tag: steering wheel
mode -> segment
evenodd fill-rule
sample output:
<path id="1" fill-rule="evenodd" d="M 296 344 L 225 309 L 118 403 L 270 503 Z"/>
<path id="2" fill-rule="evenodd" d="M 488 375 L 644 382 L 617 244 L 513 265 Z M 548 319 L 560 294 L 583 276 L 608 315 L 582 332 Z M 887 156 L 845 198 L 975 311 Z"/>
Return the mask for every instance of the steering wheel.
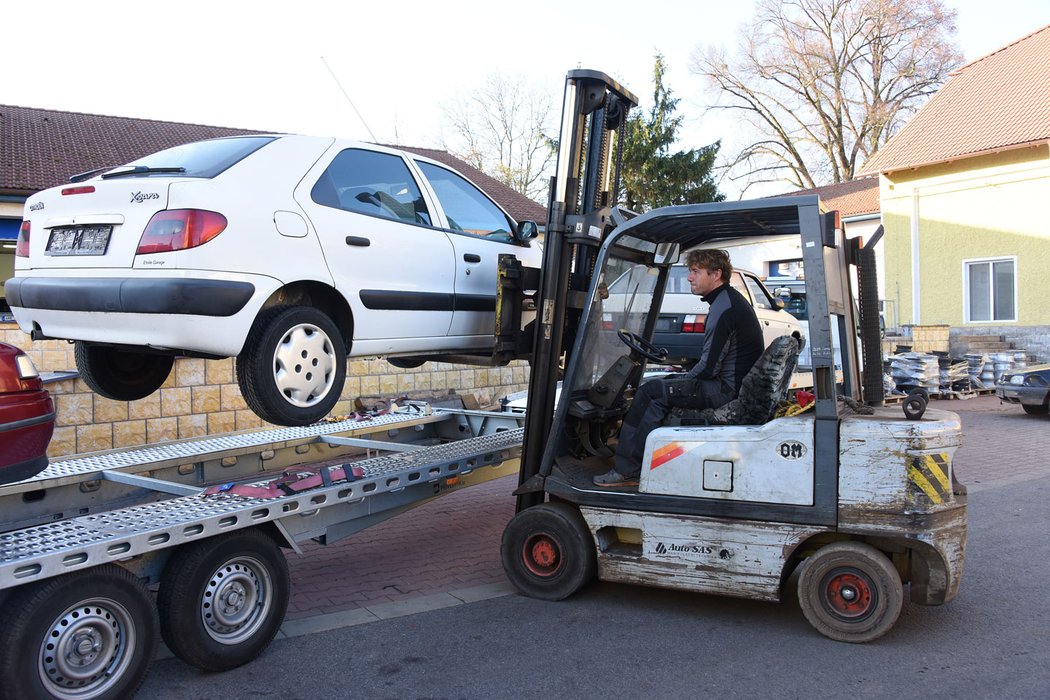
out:
<path id="1" fill-rule="evenodd" d="M 664 348 L 658 348 L 638 334 L 628 331 L 624 328 L 617 331 L 618 337 L 628 348 L 649 360 L 654 362 L 661 363 L 665 362 L 667 357 L 667 350 Z"/>

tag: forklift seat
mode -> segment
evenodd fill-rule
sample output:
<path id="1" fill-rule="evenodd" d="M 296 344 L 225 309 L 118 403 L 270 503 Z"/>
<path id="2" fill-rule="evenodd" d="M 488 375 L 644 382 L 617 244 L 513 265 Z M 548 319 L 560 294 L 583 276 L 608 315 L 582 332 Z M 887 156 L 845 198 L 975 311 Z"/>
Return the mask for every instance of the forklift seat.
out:
<path id="1" fill-rule="evenodd" d="M 671 410 L 667 425 L 759 425 L 771 420 L 780 402 L 786 398 L 792 374 L 796 365 L 798 356 L 804 341 L 797 331 L 790 335 L 780 336 L 769 345 L 743 380 L 739 396 L 721 407 L 700 409 L 675 408 Z"/>

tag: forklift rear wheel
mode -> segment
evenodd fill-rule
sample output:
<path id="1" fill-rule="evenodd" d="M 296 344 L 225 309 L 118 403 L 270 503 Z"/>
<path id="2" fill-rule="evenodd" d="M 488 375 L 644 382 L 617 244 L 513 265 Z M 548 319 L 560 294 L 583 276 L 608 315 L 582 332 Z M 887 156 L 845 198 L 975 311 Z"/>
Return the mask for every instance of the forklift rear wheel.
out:
<path id="1" fill-rule="evenodd" d="M 26 585 L 14 591 L 1 612 L 4 625 L 0 629 L 0 675 L 3 679 L 3 696 L 24 699 L 71 700 L 84 697 L 98 700 L 130 698 L 146 678 L 157 644 L 157 617 L 149 592 L 134 574 L 116 565 L 105 565 Z"/>
<path id="2" fill-rule="evenodd" d="M 508 577 L 518 590 L 531 597 L 553 601 L 564 599 L 577 591 L 594 578 L 596 570 L 596 553 L 593 539 L 582 516 L 577 508 L 565 503 L 544 503 L 527 509 L 517 514 L 506 527 L 502 536 L 501 551 L 502 562 Z"/>
<path id="3" fill-rule="evenodd" d="M 159 389 L 169 376 L 174 362 L 174 356 L 98 345 L 77 341 L 74 347 L 74 358 L 80 376 L 94 392 L 106 398 L 119 401 L 133 401 L 147 397 Z"/>
<path id="4" fill-rule="evenodd" d="M 805 617 L 817 631 L 833 640 L 854 643 L 868 642 L 880 637 L 892 628 L 900 613 L 903 602 L 903 587 L 899 574 L 886 556 L 872 546 L 858 542 L 837 542 L 820 548 L 802 563 L 798 583 L 798 597 Z"/>
<path id="5" fill-rule="evenodd" d="M 189 664 L 206 671 L 224 671 L 244 664 L 257 657 L 274 638 L 284 617 L 289 599 L 290 579 L 286 559 L 275 542 L 263 532 L 254 528 L 182 546 L 174 553 L 165 566 L 158 595 L 158 603 L 162 636 L 172 652 Z"/>

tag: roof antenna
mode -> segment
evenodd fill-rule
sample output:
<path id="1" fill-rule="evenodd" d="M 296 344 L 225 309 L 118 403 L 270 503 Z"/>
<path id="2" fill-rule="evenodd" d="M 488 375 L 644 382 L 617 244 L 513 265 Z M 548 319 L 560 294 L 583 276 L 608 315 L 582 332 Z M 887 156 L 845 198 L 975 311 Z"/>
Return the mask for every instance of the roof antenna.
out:
<path id="1" fill-rule="evenodd" d="M 374 135 L 369 127 L 338 79 L 335 74 L 331 69 L 323 56 L 321 56 L 321 60 L 354 111 L 355 113 L 370 135 L 374 143 L 378 143 L 378 140 Z"/>

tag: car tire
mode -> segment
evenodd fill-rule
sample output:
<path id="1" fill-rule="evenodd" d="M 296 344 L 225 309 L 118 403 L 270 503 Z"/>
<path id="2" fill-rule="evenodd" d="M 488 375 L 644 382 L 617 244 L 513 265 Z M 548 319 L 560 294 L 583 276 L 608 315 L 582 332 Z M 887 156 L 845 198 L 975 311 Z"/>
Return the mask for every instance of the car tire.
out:
<path id="1" fill-rule="evenodd" d="M 75 362 L 80 376 L 94 392 L 106 398 L 121 401 L 131 401 L 144 398 L 157 391 L 170 375 L 174 362 L 174 356 L 98 345 L 77 341 L 74 350 Z"/>
<path id="2" fill-rule="evenodd" d="M 428 361 L 424 358 L 414 357 L 396 357 L 392 358 L 387 358 L 387 362 L 393 366 L 400 369 L 414 369 L 422 366 Z"/>
<path id="3" fill-rule="evenodd" d="M 256 321 L 236 362 L 237 381 L 248 407 L 265 421 L 285 426 L 300 426 L 314 423 L 328 414 L 340 398 L 346 376 L 346 354 L 342 336 L 334 323 L 324 312 L 312 307 L 295 306 L 274 308 L 263 312 Z"/>
<path id="4" fill-rule="evenodd" d="M 1036 415 L 1045 415 L 1050 413 L 1050 407 L 1046 403 L 1038 405 L 1021 404 L 1023 409 L 1027 414 Z"/>

